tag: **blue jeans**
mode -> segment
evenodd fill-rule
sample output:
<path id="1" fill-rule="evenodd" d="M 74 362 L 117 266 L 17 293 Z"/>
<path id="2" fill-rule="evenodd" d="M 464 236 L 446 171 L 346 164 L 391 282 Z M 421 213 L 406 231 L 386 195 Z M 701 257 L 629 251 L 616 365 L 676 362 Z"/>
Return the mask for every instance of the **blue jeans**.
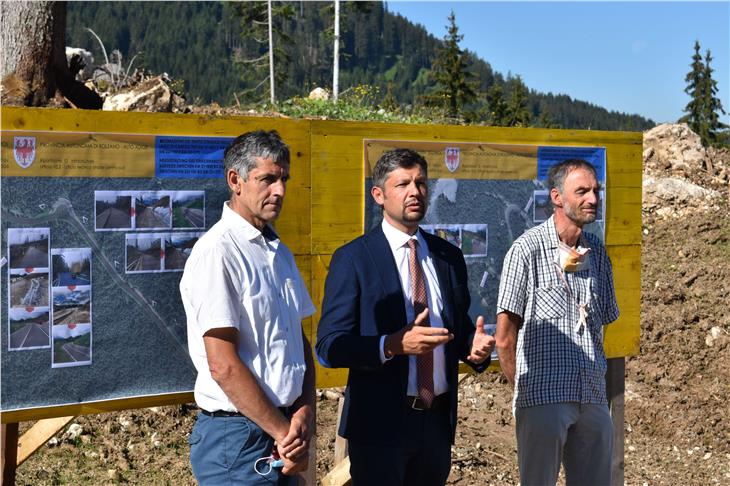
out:
<path id="1" fill-rule="evenodd" d="M 254 464 L 258 459 L 271 456 L 274 440 L 256 424 L 244 416 L 212 417 L 199 413 L 195 424 L 189 437 L 191 466 L 196 479 L 201 486 L 217 486 L 232 485 L 291 486 L 296 485 L 296 476 L 288 476 L 281 474 L 281 468 L 273 468 L 265 477 L 254 471 Z M 264 472 L 269 468 L 265 461 L 260 461 L 258 470 Z"/>

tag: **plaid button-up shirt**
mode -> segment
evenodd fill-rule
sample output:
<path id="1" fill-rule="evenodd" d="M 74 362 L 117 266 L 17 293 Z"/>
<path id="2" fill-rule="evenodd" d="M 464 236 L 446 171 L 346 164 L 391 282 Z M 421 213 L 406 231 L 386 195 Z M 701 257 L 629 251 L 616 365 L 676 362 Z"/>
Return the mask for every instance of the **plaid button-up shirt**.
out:
<path id="1" fill-rule="evenodd" d="M 544 223 L 527 231 L 515 241 L 505 257 L 501 275 L 497 312 L 508 311 L 522 317 L 523 323 L 517 334 L 515 391 L 513 404 L 515 408 L 567 402 L 606 404 L 605 378 L 606 360 L 603 348 L 603 326 L 617 319 L 619 311 L 616 303 L 611 264 L 604 245 L 593 235 L 583 231 L 578 244 L 590 248 L 590 267 L 578 272 L 562 272 L 556 262 L 559 240 L 553 216 Z M 580 305 L 585 305 L 587 312 L 587 326 L 578 326 Z"/>

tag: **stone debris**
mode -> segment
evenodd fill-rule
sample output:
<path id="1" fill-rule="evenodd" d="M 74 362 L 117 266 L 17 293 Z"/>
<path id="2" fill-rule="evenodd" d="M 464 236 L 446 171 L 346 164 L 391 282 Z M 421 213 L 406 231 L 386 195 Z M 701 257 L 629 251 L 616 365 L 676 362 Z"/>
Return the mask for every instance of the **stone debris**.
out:
<path id="1" fill-rule="evenodd" d="M 309 93 L 308 98 L 314 100 L 330 100 L 330 95 L 329 91 L 321 87 L 317 87 Z"/>
<path id="2" fill-rule="evenodd" d="M 686 124 L 662 124 L 644 133 L 643 143 L 643 160 L 642 209 L 645 214 L 655 216 L 661 219 L 672 218 L 681 218 L 699 211 L 720 211 L 720 204 L 729 197 L 728 185 L 730 181 L 730 153 L 727 149 L 707 148 L 703 147 L 699 136 L 693 132 Z"/>
<path id="3" fill-rule="evenodd" d="M 70 442 L 74 442 L 77 439 L 82 435 L 84 431 L 82 426 L 77 423 L 73 423 L 67 429 L 63 436 L 63 440 Z"/>
<path id="4" fill-rule="evenodd" d="M 120 89 L 117 93 L 107 96 L 104 101 L 103 110 L 108 111 L 132 111 L 155 112 L 178 112 L 184 109 L 184 99 L 172 91 L 169 78 L 164 74 L 143 81 L 129 87 Z"/>

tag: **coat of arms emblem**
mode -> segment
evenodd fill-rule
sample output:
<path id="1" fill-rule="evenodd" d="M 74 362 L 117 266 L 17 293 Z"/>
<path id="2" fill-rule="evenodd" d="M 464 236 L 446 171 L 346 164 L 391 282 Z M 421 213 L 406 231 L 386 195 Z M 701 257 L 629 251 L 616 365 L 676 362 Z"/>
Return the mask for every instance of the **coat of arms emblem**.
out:
<path id="1" fill-rule="evenodd" d="M 16 163 L 22 168 L 25 169 L 29 167 L 34 161 L 36 152 L 36 137 L 18 136 L 14 137 L 13 152 Z"/>
<path id="2" fill-rule="evenodd" d="M 460 147 L 446 147 L 445 150 L 445 164 L 448 170 L 453 173 L 457 170 L 460 164 Z"/>

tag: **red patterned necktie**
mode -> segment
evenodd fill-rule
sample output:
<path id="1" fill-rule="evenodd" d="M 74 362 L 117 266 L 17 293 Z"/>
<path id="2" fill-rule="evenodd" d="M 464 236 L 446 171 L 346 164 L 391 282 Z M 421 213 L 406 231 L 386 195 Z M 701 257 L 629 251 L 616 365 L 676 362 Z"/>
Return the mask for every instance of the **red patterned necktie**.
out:
<path id="1" fill-rule="evenodd" d="M 418 240 L 410 239 L 408 245 L 410 249 L 409 256 L 409 263 L 411 290 L 411 294 L 414 311 L 414 317 L 420 314 L 428 305 L 423 271 L 419 262 L 417 251 Z M 416 360 L 417 381 L 418 395 L 423 401 L 427 408 L 431 407 L 434 397 L 433 368 L 433 351 L 428 352 L 417 355 Z M 430 326 L 430 321 L 427 315 L 426 321 L 421 325 Z"/>

